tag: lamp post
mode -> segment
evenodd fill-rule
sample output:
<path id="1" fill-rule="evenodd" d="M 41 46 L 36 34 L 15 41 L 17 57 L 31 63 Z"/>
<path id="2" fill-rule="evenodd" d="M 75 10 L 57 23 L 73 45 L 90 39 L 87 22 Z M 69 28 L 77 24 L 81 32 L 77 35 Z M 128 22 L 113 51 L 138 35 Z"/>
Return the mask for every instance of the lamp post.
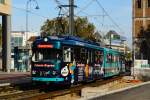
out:
<path id="1" fill-rule="evenodd" d="M 28 0 L 26 4 L 26 35 L 25 33 L 26 37 L 25 35 L 26 41 L 25 43 L 26 47 L 26 51 L 27 49 L 26 54 L 25 57 L 26 55 L 26 60 L 28 60 L 27 63 L 27 67 L 26 68 L 28 72 L 30 70 L 29 65 L 30 65 L 29 62 L 29 54 L 27 54 L 28 51 L 29 53 L 27 41 L 28 37 L 28 33 L 29 31 L 28 26 L 29 22 L 28 24 L 28 17 L 29 9 L 29 5 L 32 1 L 33 2 L 36 4 L 35 9 L 39 9 L 39 8 L 38 4 L 36 0 Z M 27 57 L 28 57 L 28 58 L 27 59 Z"/>
<path id="2" fill-rule="evenodd" d="M 36 7 L 34 8 L 38 10 L 39 8 L 38 4 L 36 0 L 28 0 L 26 4 L 26 47 L 27 45 L 28 33 L 29 32 L 28 25 L 29 24 L 28 21 L 28 17 L 29 7 L 29 3 L 34 2 L 35 2 L 36 6 Z"/>

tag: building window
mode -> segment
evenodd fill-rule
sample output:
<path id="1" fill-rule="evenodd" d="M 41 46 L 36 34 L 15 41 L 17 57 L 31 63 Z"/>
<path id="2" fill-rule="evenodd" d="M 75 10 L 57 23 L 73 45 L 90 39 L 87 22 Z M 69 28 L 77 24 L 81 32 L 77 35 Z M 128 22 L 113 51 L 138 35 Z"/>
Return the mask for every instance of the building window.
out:
<path id="1" fill-rule="evenodd" d="M 3 4 L 4 4 L 5 0 L 0 0 L 0 3 Z"/>
<path id="2" fill-rule="evenodd" d="M 137 8 L 142 8 L 142 4 L 141 0 L 137 0 Z"/>
<path id="3" fill-rule="evenodd" d="M 23 37 L 12 37 L 12 46 L 23 46 Z"/>
<path id="4" fill-rule="evenodd" d="M 150 7 L 150 0 L 148 0 L 148 7 Z"/>

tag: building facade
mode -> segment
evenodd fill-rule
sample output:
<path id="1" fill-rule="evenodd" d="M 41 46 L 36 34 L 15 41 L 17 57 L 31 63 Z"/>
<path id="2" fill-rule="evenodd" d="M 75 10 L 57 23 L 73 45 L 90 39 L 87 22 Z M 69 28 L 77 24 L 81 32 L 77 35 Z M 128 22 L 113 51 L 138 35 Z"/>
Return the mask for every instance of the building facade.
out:
<path id="1" fill-rule="evenodd" d="M 150 24 L 150 0 L 132 0 L 133 4 L 133 20 L 132 18 L 133 24 L 132 34 L 133 40 L 133 49 L 134 53 L 133 51 L 134 55 L 133 57 L 134 61 L 136 59 L 146 59 L 143 54 L 140 50 L 140 46 L 139 45 L 141 40 L 142 42 L 142 37 L 139 36 L 140 33 L 141 35 L 141 31 L 142 29 L 146 30 Z"/>
<path id="2" fill-rule="evenodd" d="M 133 2 L 133 38 L 137 38 L 139 33 L 140 33 L 140 32 L 142 26 L 145 30 L 148 26 L 149 24 L 150 26 L 150 0 L 132 0 Z"/>
<path id="3" fill-rule="evenodd" d="M 7 15 L 5 14 L 10 15 L 11 13 L 11 1 L 9 0 L 0 0 L 0 11 L 1 15 Z"/>
<path id="4" fill-rule="evenodd" d="M 112 30 L 108 32 L 104 38 L 106 39 L 104 39 L 105 45 L 107 48 L 111 48 L 119 51 L 126 54 L 127 53 L 129 52 L 128 45 L 127 46 L 127 41 L 126 37 L 122 36 L 121 36 L 116 32 Z"/>
<path id="5" fill-rule="evenodd" d="M 13 47 L 26 46 L 27 43 L 28 45 L 28 41 L 31 37 L 39 35 L 36 33 L 38 32 L 32 32 L 18 31 L 12 31 L 11 34 L 11 46 Z"/>
<path id="6" fill-rule="evenodd" d="M 11 51 L 11 41 L 10 36 L 11 38 L 10 34 L 11 30 L 11 0 L 0 0 L 0 16 L 2 16 L 2 70 L 5 71 L 9 72 L 10 71 Z"/>
<path id="7" fill-rule="evenodd" d="M 10 70 L 12 71 L 23 72 L 30 71 L 30 58 L 31 54 L 30 50 L 31 52 L 30 48 L 31 50 L 31 44 L 27 41 L 31 40 L 29 39 L 34 36 L 34 37 L 38 35 L 37 34 L 36 32 L 32 32 L 18 31 L 12 31 L 11 34 L 11 51 L 12 49 L 11 56 L 12 56 L 11 59 L 11 65 Z"/>

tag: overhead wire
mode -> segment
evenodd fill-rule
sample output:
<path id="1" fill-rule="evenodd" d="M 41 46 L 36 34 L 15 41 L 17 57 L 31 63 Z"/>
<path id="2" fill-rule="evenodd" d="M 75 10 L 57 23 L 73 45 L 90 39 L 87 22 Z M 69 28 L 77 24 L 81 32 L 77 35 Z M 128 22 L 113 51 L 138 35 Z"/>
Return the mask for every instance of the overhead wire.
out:
<path id="1" fill-rule="evenodd" d="M 89 5 L 90 6 L 93 2 L 93 0 L 91 0 L 89 3 L 82 8 L 80 8 L 82 9 L 75 14 L 77 15 L 82 12 L 83 12 L 83 10 L 87 9 Z"/>
<path id="2" fill-rule="evenodd" d="M 102 23 L 100 22 L 103 28 L 104 24 L 104 20 L 105 16 L 108 16 L 104 13 L 101 15 L 91 15 L 83 11 L 86 10 L 90 5 L 91 7 L 91 5 L 94 1 L 95 0 L 91 0 L 90 2 L 86 4 L 83 8 L 78 7 L 80 10 L 76 13 L 77 15 L 81 13 L 83 13 L 87 16 L 79 16 L 81 17 L 85 17 L 89 18 L 90 16 L 90 18 L 94 17 L 94 19 L 97 17 L 102 17 Z M 103 12 L 104 12 L 104 11 L 103 10 Z"/>
<path id="3" fill-rule="evenodd" d="M 28 13 L 30 13 L 39 17 L 40 17 L 44 18 L 49 19 L 49 17 L 45 16 L 42 15 L 31 11 L 28 11 Z M 13 8 L 26 12 L 27 10 L 23 8 L 15 7 L 17 6 L 12 6 Z"/>
<path id="4" fill-rule="evenodd" d="M 122 33 L 125 33 L 120 27 L 113 19 L 104 8 L 98 0 L 95 0 L 99 6 L 101 8 L 111 21 Z"/>
<path id="5" fill-rule="evenodd" d="M 80 16 L 83 17 L 91 17 L 98 16 L 98 17 L 102 16 L 103 17 L 103 21 L 104 23 L 104 19 L 106 15 L 116 27 L 123 33 L 125 33 L 120 27 L 113 19 L 108 13 L 98 0 L 91 0 L 87 5 L 82 8 L 78 7 L 80 9 L 82 9 L 76 13 L 78 14 L 81 13 L 81 12 L 85 14 L 86 15 L 88 16 Z M 92 2 L 93 4 L 93 1 L 97 1 L 96 2 L 103 11 L 105 13 L 101 15 L 91 15 L 83 11 L 87 8 L 89 8 L 87 7 L 91 5 Z M 40 17 L 44 18 L 49 19 L 49 17 L 45 16 L 42 15 L 31 11 L 28 12 L 30 13 L 39 17 Z M 17 7 L 16 6 L 12 6 L 14 8 L 22 11 L 26 11 L 26 9 Z M 59 2 L 61 1 L 55 0 L 54 0 L 57 5 L 59 6 L 63 5 Z M 67 15 L 68 11 L 69 13 L 68 9 L 65 8 L 65 10 L 63 10 L 63 14 L 64 13 Z M 66 9 L 67 11 L 67 12 L 65 11 Z M 10 6 L 12 5 L 8 5 Z M 76 14 L 75 15 L 76 17 Z M 103 27 L 103 24 L 102 25 Z"/>
<path id="6" fill-rule="evenodd" d="M 66 7 L 62 7 L 62 11 L 64 14 L 64 15 L 68 16 L 66 15 L 70 12 L 69 11 Z M 58 7 L 61 7 L 63 4 L 58 0 L 54 0 Z"/>

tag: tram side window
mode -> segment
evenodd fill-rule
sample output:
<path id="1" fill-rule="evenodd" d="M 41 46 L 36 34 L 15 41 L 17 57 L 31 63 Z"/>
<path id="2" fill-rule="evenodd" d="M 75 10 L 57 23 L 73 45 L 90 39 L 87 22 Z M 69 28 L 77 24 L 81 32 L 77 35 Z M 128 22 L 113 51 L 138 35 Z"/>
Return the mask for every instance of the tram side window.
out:
<path id="1" fill-rule="evenodd" d="M 112 54 L 107 54 L 107 63 L 111 63 L 112 61 Z"/>
<path id="2" fill-rule="evenodd" d="M 116 61 L 116 55 L 112 55 L 112 62 L 115 63 Z"/>
<path id="3" fill-rule="evenodd" d="M 86 63 L 92 63 L 93 61 L 93 54 L 92 50 L 89 50 L 88 53 L 88 62 Z"/>
<path id="4" fill-rule="evenodd" d="M 69 62 L 73 61 L 73 48 L 68 47 L 64 47 L 63 50 L 63 58 L 64 62 Z"/>
<path id="5" fill-rule="evenodd" d="M 43 55 L 37 51 L 35 51 L 34 53 L 33 51 L 32 60 L 33 61 L 38 61 L 43 59 Z"/>
<path id="6" fill-rule="evenodd" d="M 87 60 L 89 60 L 88 57 L 88 50 L 84 48 L 81 48 L 81 52 L 80 57 L 82 63 L 87 63 Z"/>
<path id="7" fill-rule="evenodd" d="M 116 58 L 116 62 L 119 62 L 120 61 L 120 57 L 118 55 Z"/>
<path id="8" fill-rule="evenodd" d="M 95 62 L 98 63 L 102 64 L 103 62 L 103 52 L 101 51 L 95 51 Z"/>
<path id="9" fill-rule="evenodd" d="M 92 50 L 90 54 L 91 57 L 89 58 L 92 60 L 90 60 L 92 64 L 94 60 L 94 52 Z"/>
<path id="10" fill-rule="evenodd" d="M 74 50 L 74 58 L 76 62 L 80 63 L 81 61 L 80 54 L 81 56 L 80 51 L 81 51 L 79 47 L 75 47 Z"/>

